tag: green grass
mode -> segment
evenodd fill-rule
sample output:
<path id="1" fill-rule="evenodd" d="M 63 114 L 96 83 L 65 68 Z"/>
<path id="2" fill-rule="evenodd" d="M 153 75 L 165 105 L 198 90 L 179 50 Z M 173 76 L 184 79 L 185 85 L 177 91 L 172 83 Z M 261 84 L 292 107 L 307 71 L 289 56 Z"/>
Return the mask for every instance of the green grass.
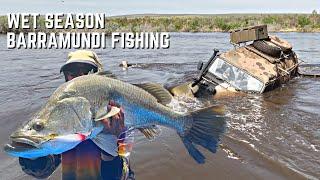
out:
<path id="1" fill-rule="evenodd" d="M 102 31 L 109 33 L 118 31 L 121 32 L 157 32 L 161 31 L 174 32 L 215 32 L 219 31 L 226 32 L 232 30 L 256 25 L 267 24 L 269 31 L 290 31 L 313 32 L 320 32 L 320 15 L 316 13 L 310 14 L 232 14 L 210 15 L 140 15 L 124 16 L 110 17 L 106 19 L 106 28 L 97 30 L 82 30 L 85 31 Z M 70 29 L 57 30 L 55 29 L 51 30 L 45 29 L 45 22 L 43 16 L 39 18 L 37 31 L 49 32 L 68 31 Z M 0 33 L 5 33 L 9 31 L 7 24 L 7 16 L 0 16 Z M 23 32 L 34 31 L 33 29 L 27 30 L 17 29 L 12 31 L 18 32 L 25 31 Z"/>

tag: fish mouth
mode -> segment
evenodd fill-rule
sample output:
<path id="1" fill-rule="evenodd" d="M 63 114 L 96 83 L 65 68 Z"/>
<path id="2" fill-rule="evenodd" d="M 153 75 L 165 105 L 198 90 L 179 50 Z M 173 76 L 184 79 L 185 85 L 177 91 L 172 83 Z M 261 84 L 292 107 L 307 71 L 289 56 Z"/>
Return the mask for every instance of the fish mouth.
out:
<path id="1" fill-rule="evenodd" d="M 17 142 L 13 142 L 9 144 L 6 144 L 4 148 L 4 149 L 6 152 L 10 152 L 14 151 L 19 152 L 28 150 L 32 149 L 36 149 L 37 147 L 24 143 Z"/>
<path id="2" fill-rule="evenodd" d="M 4 150 L 7 152 L 21 152 L 26 151 L 32 149 L 36 149 L 40 147 L 41 142 L 40 138 L 33 138 L 27 137 L 29 138 L 23 137 L 11 137 L 12 142 L 10 144 L 6 144 L 4 147 Z"/>
<path id="3" fill-rule="evenodd" d="M 13 144 L 21 145 L 22 144 L 27 145 L 29 146 L 38 148 L 41 143 L 41 142 L 40 138 L 33 138 L 27 137 L 29 138 L 23 137 L 14 137 L 16 138 L 11 138 Z"/>

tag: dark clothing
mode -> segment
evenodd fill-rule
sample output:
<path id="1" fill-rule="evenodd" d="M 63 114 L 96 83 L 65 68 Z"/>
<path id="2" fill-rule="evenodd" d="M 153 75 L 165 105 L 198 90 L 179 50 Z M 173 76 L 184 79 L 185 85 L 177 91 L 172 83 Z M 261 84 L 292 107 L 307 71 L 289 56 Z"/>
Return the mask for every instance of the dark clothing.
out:
<path id="1" fill-rule="evenodd" d="M 101 175 L 102 179 L 115 180 L 120 180 L 122 179 L 123 171 L 124 170 L 123 167 L 124 159 L 119 156 L 118 156 L 113 159 L 114 160 L 108 161 L 101 161 Z"/>
<path id="2" fill-rule="evenodd" d="M 125 175 L 126 171 L 124 169 L 124 162 L 123 158 L 119 156 L 115 157 L 112 161 L 101 161 L 101 154 L 102 150 L 90 140 L 86 140 L 81 143 L 74 148 L 70 150 L 65 152 L 61 155 L 48 156 L 39 158 L 32 160 L 23 158 L 19 158 L 20 164 L 24 172 L 37 178 L 45 178 L 50 176 L 59 165 L 61 161 L 62 165 L 62 179 L 70 180 L 71 179 L 88 179 L 92 180 L 97 179 L 120 180 Z"/>
<path id="3" fill-rule="evenodd" d="M 94 144 L 91 140 L 86 140 L 78 145 L 74 148 L 70 150 L 63 153 L 62 156 L 62 179 L 93 179 L 91 180 L 97 179 L 101 179 L 100 174 L 101 151 L 98 146 Z"/>

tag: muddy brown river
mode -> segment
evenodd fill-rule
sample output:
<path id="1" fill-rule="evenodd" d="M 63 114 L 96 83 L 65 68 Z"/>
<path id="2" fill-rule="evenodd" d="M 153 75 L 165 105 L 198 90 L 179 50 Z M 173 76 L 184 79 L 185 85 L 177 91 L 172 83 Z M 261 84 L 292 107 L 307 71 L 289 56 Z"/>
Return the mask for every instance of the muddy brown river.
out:
<path id="1" fill-rule="evenodd" d="M 320 78 L 312 78 L 298 77 L 273 91 L 263 94 L 251 94 L 221 98 L 211 101 L 216 104 L 222 104 L 226 106 L 227 128 L 217 153 L 213 154 L 201 148 L 207 158 L 207 164 L 197 165 L 188 154 L 176 133 L 172 130 L 161 127 L 161 135 L 152 141 L 148 141 L 141 134 L 136 133 L 134 149 L 131 155 L 132 168 L 136 175 L 137 179 L 261 179 L 319 179 L 320 175 Z M 6 36 L 1 35 L 0 40 L 0 64 L 1 68 L 0 81 L 0 145 L 5 144 L 8 140 L 9 134 L 25 121 L 44 104 L 53 91 L 64 82 L 63 76 L 59 74 L 60 67 L 65 61 L 69 50 L 31 50 L 21 49 L 7 50 L 6 45 Z M 103 62 L 106 70 L 111 70 L 120 79 L 131 83 L 156 82 L 168 85 L 174 85 L 191 79 L 196 73 L 196 65 L 199 60 L 206 61 L 212 54 L 212 49 L 217 48 L 222 52 L 234 47 L 229 44 L 229 33 L 171 33 L 171 45 L 169 49 L 148 50 L 144 49 L 111 49 L 111 48 L 96 50 Z M 310 64 L 319 64 L 311 68 L 311 70 L 320 73 L 320 33 L 276 33 L 274 34 L 291 42 L 299 58 Z M 1 149 L 0 156 L 0 179 L 33 179 L 21 171 L 17 158 L 9 157 Z M 143 63 L 143 66 L 122 70 L 117 64 L 126 59 L 130 63 Z M 49 179 L 59 179 L 60 175 L 59 168 Z"/>

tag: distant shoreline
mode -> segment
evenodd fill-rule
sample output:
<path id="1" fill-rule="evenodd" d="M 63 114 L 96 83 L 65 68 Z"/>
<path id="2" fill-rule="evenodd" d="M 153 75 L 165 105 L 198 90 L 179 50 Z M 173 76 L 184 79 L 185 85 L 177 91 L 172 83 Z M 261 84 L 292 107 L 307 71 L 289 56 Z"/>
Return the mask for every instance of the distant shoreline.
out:
<path id="1" fill-rule="evenodd" d="M 268 24 L 268 32 L 320 32 L 320 15 L 315 11 L 311 14 L 215 14 L 217 15 L 211 14 L 137 14 L 133 15 L 111 16 L 106 18 L 106 28 L 104 29 L 81 30 L 71 29 L 65 29 L 59 30 L 53 29 L 49 30 L 44 28 L 44 16 L 39 19 L 37 31 L 46 32 L 58 32 L 81 31 L 94 31 L 103 32 L 110 34 L 113 32 L 228 32 L 232 30 L 263 24 Z M 19 32 L 28 32 L 35 31 L 34 29 L 26 30 L 19 29 L 9 30 L 7 27 L 7 16 L 0 16 L 0 34 L 5 34 L 11 31 L 18 33 Z"/>

